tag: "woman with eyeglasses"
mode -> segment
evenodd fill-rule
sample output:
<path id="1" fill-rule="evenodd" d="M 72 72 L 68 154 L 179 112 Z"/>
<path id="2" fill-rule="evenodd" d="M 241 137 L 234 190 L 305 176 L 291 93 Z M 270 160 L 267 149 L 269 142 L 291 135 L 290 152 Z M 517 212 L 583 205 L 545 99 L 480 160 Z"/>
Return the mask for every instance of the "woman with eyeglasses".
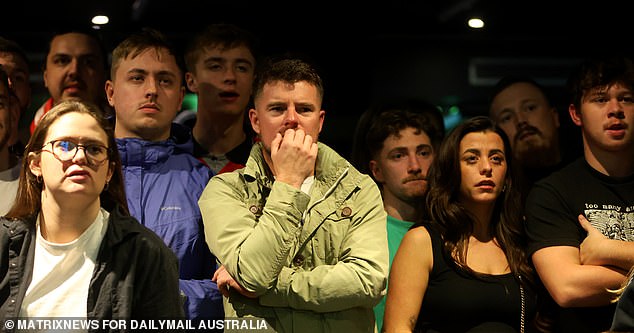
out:
<path id="1" fill-rule="evenodd" d="M 101 319 L 161 318 L 180 318 L 184 316 L 179 296 L 177 260 L 170 249 L 152 232 L 129 215 L 121 172 L 121 164 L 114 138 L 113 127 L 94 106 L 76 101 L 66 101 L 57 105 L 44 116 L 33 133 L 26 148 L 19 183 L 19 190 L 14 204 L 6 216 L 0 219 L 0 318 L 35 317 L 63 317 Z"/>

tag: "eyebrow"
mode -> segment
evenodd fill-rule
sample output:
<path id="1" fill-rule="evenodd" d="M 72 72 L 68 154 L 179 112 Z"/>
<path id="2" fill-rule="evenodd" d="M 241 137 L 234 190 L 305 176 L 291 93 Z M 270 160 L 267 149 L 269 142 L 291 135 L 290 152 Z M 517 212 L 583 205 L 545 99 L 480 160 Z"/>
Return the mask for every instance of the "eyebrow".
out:
<path id="1" fill-rule="evenodd" d="M 463 155 L 467 153 L 472 153 L 478 155 L 482 154 L 480 153 L 482 152 L 478 149 L 474 148 L 469 148 L 463 152 Z M 503 150 L 499 149 L 493 149 L 489 151 L 489 155 L 500 153 L 499 154 L 505 155 Z"/>
<path id="2" fill-rule="evenodd" d="M 203 61 L 206 65 L 207 64 L 211 62 L 222 62 L 224 63 L 229 62 L 227 58 L 215 56 L 210 56 L 212 57 L 207 58 Z M 237 58 L 236 57 L 235 62 L 240 63 L 245 63 L 251 65 L 252 65 L 252 62 L 245 58 Z"/>
<path id="3" fill-rule="evenodd" d="M 55 139 L 49 140 L 48 141 L 48 142 L 55 141 L 71 141 L 76 142 L 82 144 L 98 144 L 107 147 L 107 143 L 101 142 L 100 140 L 92 138 L 81 138 L 70 136 L 63 136 Z"/>
<path id="4" fill-rule="evenodd" d="M 150 72 L 144 69 L 140 68 L 132 68 L 126 73 L 131 74 L 139 74 L 148 75 L 151 73 Z M 167 75 L 175 77 L 177 77 L 177 76 L 174 72 L 167 70 L 162 70 L 155 73 L 157 75 Z"/>

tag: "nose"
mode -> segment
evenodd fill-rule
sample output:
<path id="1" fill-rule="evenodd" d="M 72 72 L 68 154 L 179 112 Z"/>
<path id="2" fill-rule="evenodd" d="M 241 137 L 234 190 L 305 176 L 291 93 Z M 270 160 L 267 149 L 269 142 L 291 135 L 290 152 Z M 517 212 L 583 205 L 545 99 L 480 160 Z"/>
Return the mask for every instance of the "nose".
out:
<path id="1" fill-rule="evenodd" d="M 67 68 L 68 70 L 68 75 L 74 77 L 76 76 L 79 70 L 79 66 L 80 66 L 79 62 L 77 58 L 72 58 Z"/>
<path id="2" fill-rule="evenodd" d="M 86 155 L 86 151 L 84 146 L 78 146 L 75 148 L 75 152 L 72 159 L 72 162 L 76 164 L 86 164 L 88 163 L 88 159 Z M 82 151 L 80 155 L 80 150 Z"/>
<path id="3" fill-rule="evenodd" d="M 296 128 L 298 125 L 298 115 L 296 110 L 294 106 L 292 106 L 287 109 L 286 115 L 285 113 L 284 124 L 285 128 Z"/>
<path id="4" fill-rule="evenodd" d="M 623 119 L 625 116 L 622 105 L 621 100 L 620 102 L 618 98 L 611 98 L 608 103 L 608 118 L 612 117 L 616 117 L 618 119 Z"/>
<path id="5" fill-rule="evenodd" d="M 480 174 L 482 175 L 491 176 L 492 172 L 492 167 L 491 163 L 489 159 L 481 159 L 480 166 Z"/>
<path id="6" fill-rule="evenodd" d="M 236 73 L 234 68 L 232 67 L 228 67 L 224 72 L 224 82 L 228 84 L 232 84 L 236 82 Z"/>
<path id="7" fill-rule="evenodd" d="M 145 92 L 146 98 L 152 100 L 157 96 L 158 86 L 158 80 L 152 77 L 148 77 L 145 82 Z"/>
<path id="8" fill-rule="evenodd" d="M 409 154 L 408 159 L 408 173 L 416 174 L 421 172 L 422 171 L 421 164 L 418 157 L 415 152 L 414 154 Z"/>

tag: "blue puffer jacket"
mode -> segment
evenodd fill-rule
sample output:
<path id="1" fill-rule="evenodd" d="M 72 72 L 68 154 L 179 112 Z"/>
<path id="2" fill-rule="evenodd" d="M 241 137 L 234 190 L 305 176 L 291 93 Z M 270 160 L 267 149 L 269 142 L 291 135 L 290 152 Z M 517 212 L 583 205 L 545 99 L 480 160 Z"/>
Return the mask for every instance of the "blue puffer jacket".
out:
<path id="1" fill-rule="evenodd" d="M 174 252 L 179 260 L 181 290 L 187 297 L 185 312 L 190 319 L 223 318 L 222 296 L 217 289 L 217 285 L 210 280 L 215 270 L 215 258 L 210 252 L 205 242 L 201 214 L 197 202 L 212 173 L 208 168 L 192 155 L 193 145 L 189 131 L 183 125 L 173 124 L 170 138 L 164 141 L 152 142 L 134 138 L 116 139 L 122 161 L 127 199 L 131 215 L 135 217 L 144 225 L 157 233 Z"/>

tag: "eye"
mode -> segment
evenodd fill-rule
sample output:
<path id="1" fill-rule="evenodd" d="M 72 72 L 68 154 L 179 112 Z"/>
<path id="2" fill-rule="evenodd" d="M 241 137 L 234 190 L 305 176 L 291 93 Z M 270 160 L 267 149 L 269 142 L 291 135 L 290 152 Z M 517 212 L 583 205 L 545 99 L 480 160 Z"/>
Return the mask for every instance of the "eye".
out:
<path id="1" fill-rule="evenodd" d="M 222 69 L 222 67 L 221 65 L 216 63 L 212 63 L 207 65 L 206 68 L 212 71 L 218 71 Z"/>
<path id="2" fill-rule="evenodd" d="M 395 152 L 389 155 L 389 159 L 393 160 L 397 160 L 401 159 L 405 157 L 405 154 L 404 154 L 400 152 Z"/>
<path id="3" fill-rule="evenodd" d="M 419 150 L 417 153 L 418 155 L 423 157 L 426 158 L 430 157 L 432 154 L 432 150 L 428 148 L 426 148 Z"/>
<path id="4" fill-rule="evenodd" d="M 26 75 L 24 74 L 16 74 L 18 75 L 14 75 L 12 79 L 14 82 L 18 82 L 22 83 L 27 81 Z"/>
<path id="5" fill-rule="evenodd" d="M 60 140 L 55 143 L 55 147 L 61 151 L 64 152 L 69 152 L 75 149 L 76 148 L 76 144 L 70 141 L 64 140 Z"/>
<path id="6" fill-rule="evenodd" d="M 55 65 L 64 66 L 70 63 L 71 61 L 70 57 L 66 56 L 58 56 L 53 59 L 53 62 Z"/>
<path id="7" fill-rule="evenodd" d="M 493 155 L 492 157 L 491 155 L 491 160 L 494 164 L 498 164 L 499 165 L 503 163 L 505 159 L 504 158 L 503 156 L 499 155 Z"/>
<path id="8" fill-rule="evenodd" d="M 129 78 L 130 81 L 137 83 L 143 82 L 144 80 L 144 76 L 140 75 L 131 75 Z"/>
<path id="9" fill-rule="evenodd" d="M 98 156 L 105 153 L 106 152 L 106 148 L 100 145 L 92 144 L 91 145 L 87 145 L 85 149 L 87 150 L 88 154 L 95 156 Z"/>
<path id="10" fill-rule="evenodd" d="M 531 105 L 527 105 L 526 110 L 527 111 L 531 112 L 537 109 L 538 107 L 538 105 L 534 104 L 529 104 Z"/>
<path id="11" fill-rule="evenodd" d="M 173 80 L 169 78 L 161 78 L 163 79 L 159 79 L 159 83 L 164 86 L 171 86 L 173 82 Z"/>
<path id="12" fill-rule="evenodd" d="M 625 103 L 632 103 L 634 100 L 634 98 L 632 96 L 626 95 L 628 96 L 623 96 L 619 98 L 619 101 Z"/>
<path id="13" fill-rule="evenodd" d="M 94 68 L 96 67 L 97 61 L 95 58 L 91 57 L 87 57 L 82 59 L 82 64 L 87 67 Z"/>
<path id="14" fill-rule="evenodd" d="M 474 164 L 478 161 L 478 157 L 474 155 L 469 155 L 464 157 L 464 161 L 468 164 Z"/>
<path id="15" fill-rule="evenodd" d="M 512 119 L 513 115 L 514 114 L 510 112 L 506 112 L 502 114 L 498 117 L 498 123 L 503 124 L 508 122 Z"/>

